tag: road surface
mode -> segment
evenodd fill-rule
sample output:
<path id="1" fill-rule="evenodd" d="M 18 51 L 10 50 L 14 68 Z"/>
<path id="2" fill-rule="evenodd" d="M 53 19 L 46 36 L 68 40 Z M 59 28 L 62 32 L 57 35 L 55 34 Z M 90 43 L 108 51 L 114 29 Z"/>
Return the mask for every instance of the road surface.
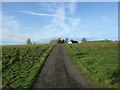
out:
<path id="1" fill-rule="evenodd" d="M 59 44 L 55 46 L 54 47 L 48 57 L 40 73 L 36 79 L 36 81 L 33 86 L 32 88 L 94 88 L 94 85 L 79 71 L 72 63 L 68 55 L 66 47 L 64 44 Z"/>

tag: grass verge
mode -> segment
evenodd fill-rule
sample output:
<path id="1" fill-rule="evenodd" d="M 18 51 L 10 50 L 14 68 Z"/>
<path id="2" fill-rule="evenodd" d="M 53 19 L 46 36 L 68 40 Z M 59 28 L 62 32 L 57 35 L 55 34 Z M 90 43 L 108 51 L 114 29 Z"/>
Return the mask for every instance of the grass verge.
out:
<path id="1" fill-rule="evenodd" d="M 69 54 L 73 62 L 84 74 L 95 83 L 97 87 L 102 88 L 118 88 L 120 83 L 120 77 L 118 73 L 120 72 L 120 70 L 118 68 L 118 42 L 85 42 L 87 43 L 75 44 L 66 44 L 68 49 Z"/>

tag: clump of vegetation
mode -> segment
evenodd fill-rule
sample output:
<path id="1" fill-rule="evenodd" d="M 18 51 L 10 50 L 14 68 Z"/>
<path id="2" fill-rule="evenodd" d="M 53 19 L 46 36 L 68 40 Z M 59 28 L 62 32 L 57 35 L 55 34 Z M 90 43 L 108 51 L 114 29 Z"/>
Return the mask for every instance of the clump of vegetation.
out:
<path id="1" fill-rule="evenodd" d="M 65 43 L 65 40 L 60 38 L 56 39 L 54 39 L 50 41 L 50 43 L 54 43 L 57 44 L 61 43 Z"/>
<path id="2" fill-rule="evenodd" d="M 118 70 L 118 42 L 110 41 L 112 42 L 103 41 L 99 41 L 101 42 L 87 42 L 79 44 L 73 44 L 67 45 L 69 53 L 73 62 L 74 62 L 76 66 L 77 64 L 77 67 L 87 75 L 88 75 L 89 78 L 94 81 L 96 85 L 101 88 L 101 87 L 104 88 L 118 88 L 120 83 L 120 75 L 119 77 L 120 70 Z"/>
<path id="3" fill-rule="evenodd" d="M 82 38 L 81 42 L 87 42 L 87 39 L 86 38 Z"/>
<path id="4" fill-rule="evenodd" d="M 34 82 L 35 81 L 35 77 L 36 77 L 44 62 L 46 58 L 51 50 L 53 46 L 53 44 L 46 44 L 42 45 L 15 45 L 7 46 L 3 46 L 2 51 L 2 79 L 3 77 L 2 82 L 2 87 L 5 88 L 30 88 Z"/>

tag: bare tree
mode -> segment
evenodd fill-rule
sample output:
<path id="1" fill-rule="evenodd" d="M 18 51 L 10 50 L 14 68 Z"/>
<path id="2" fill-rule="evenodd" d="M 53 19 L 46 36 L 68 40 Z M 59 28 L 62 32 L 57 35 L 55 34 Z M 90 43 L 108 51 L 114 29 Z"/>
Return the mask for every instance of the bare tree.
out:
<path id="1" fill-rule="evenodd" d="M 33 44 L 31 42 L 31 38 L 28 38 L 27 40 L 27 44 Z"/>
<path id="2" fill-rule="evenodd" d="M 80 41 L 85 42 L 88 40 L 86 38 L 81 38 L 83 39 Z"/>
<path id="3" fill-rule="evenodd" d="M 66 38 L 65 41 L 65 43 L 68 43 L 68 38 Z"/>

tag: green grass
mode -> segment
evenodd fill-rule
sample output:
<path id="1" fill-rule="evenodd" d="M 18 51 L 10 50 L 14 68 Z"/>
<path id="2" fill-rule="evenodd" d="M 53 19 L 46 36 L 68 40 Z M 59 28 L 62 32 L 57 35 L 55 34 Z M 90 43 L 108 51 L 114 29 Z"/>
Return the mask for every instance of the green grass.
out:
<path id="1" fill-rule="evenodd" d="M 94 85 L 95 83 L 97 87 L 104 88 L 118 88 L 120 84 L 119 85 L 120 81 L 120 77 L 118 73 L 120 72 L 120 70 L 118 70 L 118 42 L 85 42 L 87 43 L 75 44 L 65 44 L 67 45 L 70 56 L 75 65 L 94 82 Z"/>
<path id="2" fill-rule="evenodd" d="M 46 58 L 54 45 L 52 44 L 45 44 L 41 45 L 37 44 L 39 45 L 19 45 L 3 46 L 2 49 L 2 87 L 5 88 L 31 88 L 31 87 L 33 84 L 37 75 L 38 75 L 39 71 L 41 68 Z"/>

